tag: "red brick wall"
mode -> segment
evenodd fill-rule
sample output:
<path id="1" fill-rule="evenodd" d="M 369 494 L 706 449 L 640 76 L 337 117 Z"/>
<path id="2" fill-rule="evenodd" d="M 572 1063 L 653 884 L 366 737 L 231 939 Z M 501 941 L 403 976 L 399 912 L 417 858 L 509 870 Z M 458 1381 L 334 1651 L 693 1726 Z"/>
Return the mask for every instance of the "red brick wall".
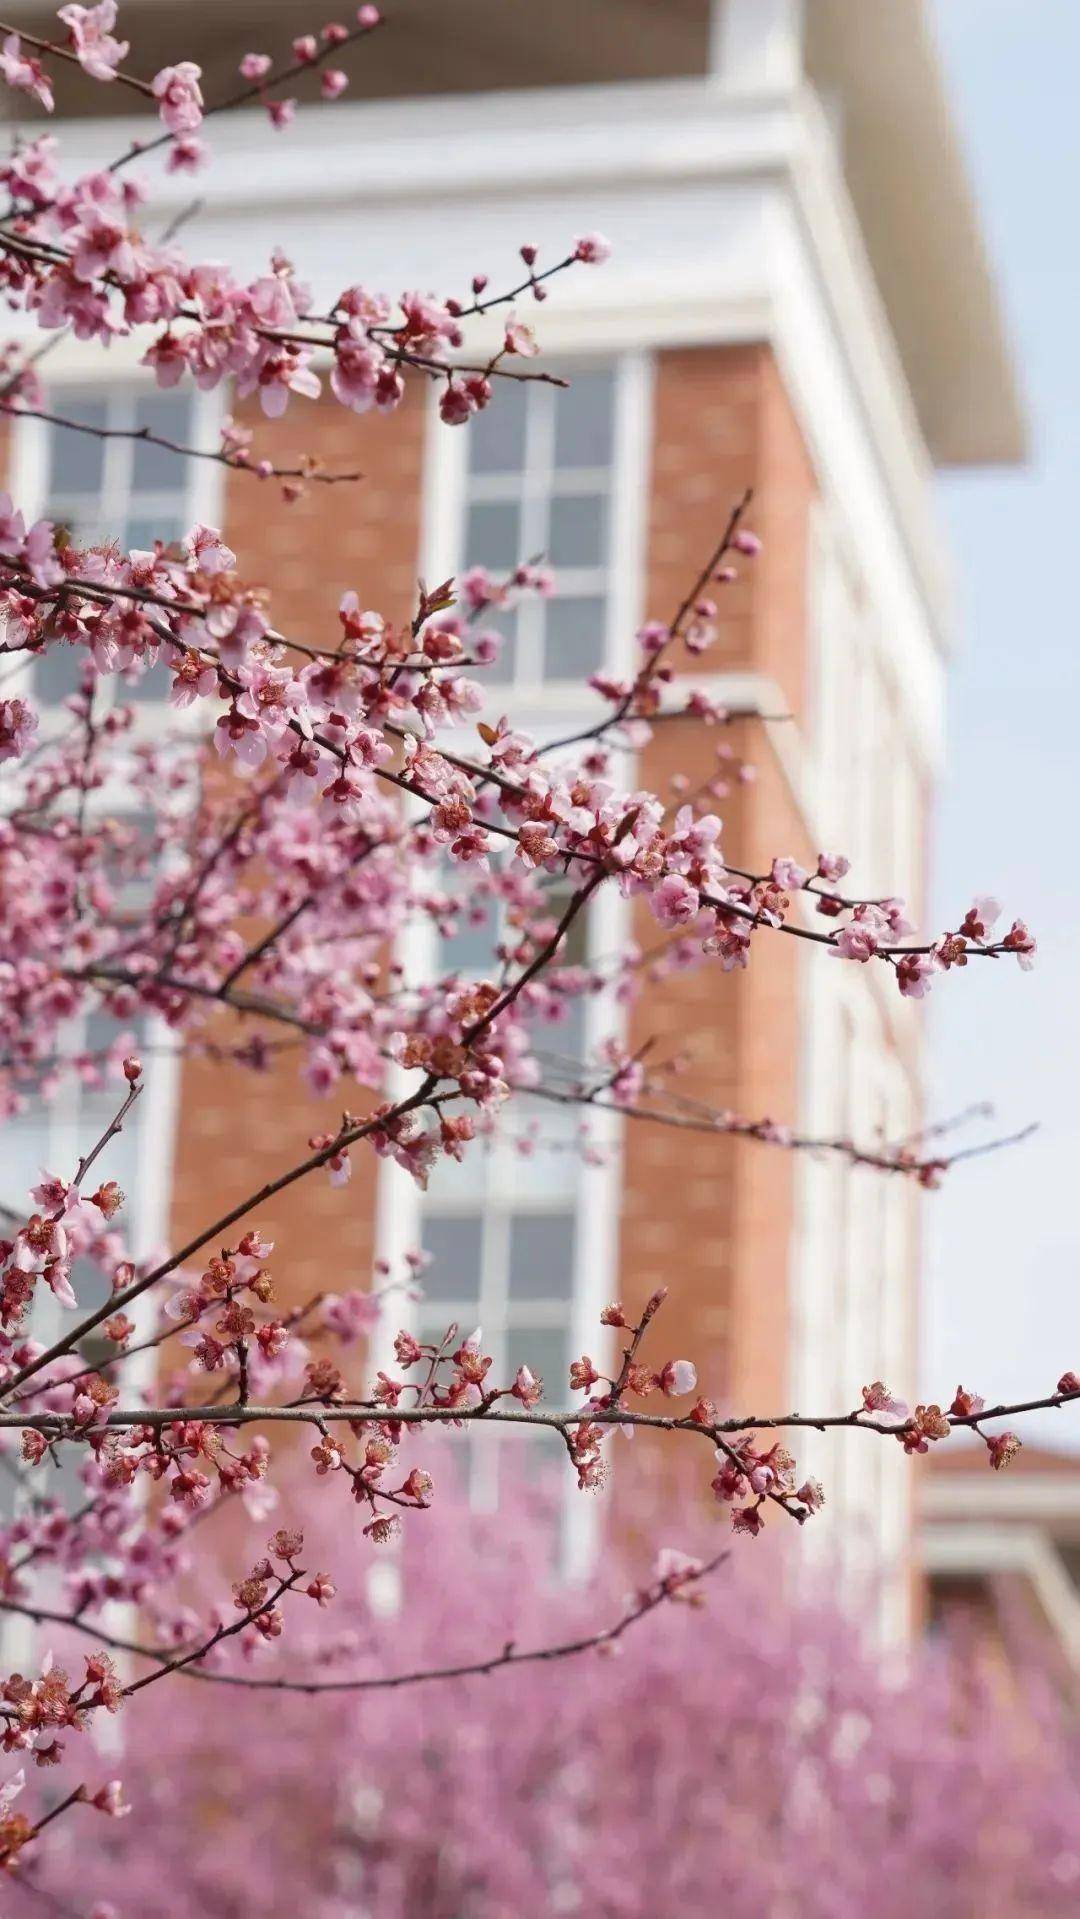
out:
<path id="1" fill-rule="evenodd" d="M 259 454 L 285 467 L 315 448 L 329 469 L 362 470 L 367 477 L 354 485 L 310 485 L 300 501 L 285 503 L 279 483 L 231 474 L 224 509 L 224 534 L 236 551 L 245 577 L 270 589 L 277 629 L 311 644 L 336 644 L 341 593 L 354 586 L 364 602 L 404 621 L 414 609 L 423 454 L 423 407 L 415 394 L 393 418 L 351 415 L 334 402 L 294 408 L 278 423 L 247 413 Z M 247 1075 L 193 1058 L 183 1064 L 172 1211 L 172 1240 L 177 1243 L 235 1202 L 238 1195 L 283 1171 L 304 1155 L 309 1134 L 336 1126 L 342 1100 L 317 1102 L 305 1096 L 291 1052 L 268 1075 Z M 357 1150 L 351 1184 L 330 1189 L 326 1174 L 313 1174 L 252 1216 L 277 1247 L 271 1264 L 283 1305 L 299 1303 L 316 1291 L 369 1285 L 373 1248 L 376 1163 L 371 1153 Z M 353 1110 L 366 1111 L 372 1097 L 353 1085 L 341 1094 Z"/>
<path id="2" fill-rule="evenodd" d="M 759 671 L 781 682 L 792 712 L 801 707 L 805 685 L 806 526 L 813 476 L 770 352 L 763 347 L 675 351 L 658 356 L 647 565 L 647 612 L 670 615 L 713 543 L 731 503 L 750 484 L 756 489 L 751 519 L 765 540 L 764 553 L 722 597 L 721 637 L 704 668 Z M 786 1278 L 792 1215 L 792 1162 L 769 1148 L 638 1125 L 627 1128 L 619 1288 L 632 1304 L 663 1280 L 672 1288 L 659 1343 L 699 1359 L 703 1380 L 741 1403 L 779 1402 L 785 1391 L 787 1334 Z M 416 397 L 395 419 L 356 419 L 335 406 L 290 411 L 281 423 L 258 422 L 258 450 L 283 465 L 314 446 L 328 465 L 361 466 L 371 477 L 355 487 L 310 487 L 299 503 L 285 504 L 275 483 L 230 477 L 224 529 L 248 576 L 271 589 L 278 628 L 315 643 L 334 631 L 340 593 L 355 585 L 363 600 L 404 618 L 411 606 L 418 563 L 423 411 Z M 747 974 L 726 975 L 709 965 L 652 990 L 633 1014 L 633 1042 L 654 1036 L 658 1053 L 688 1052 L 693 1062 L 680 1087 L 714 1104 L 789 1121 L 796 1111 L 798 1057 L 797 954 L 793 942 L 762 938 Z M 335 1122 L 338 1109 L 306 1100 L 298 1087 L 294 1056 L 269 1074 L 248 1079 L 230 1072 L 227 1100 L 218 1068 L 197 1059 L 184 1064 L 172 1231 L 180 1238 L 263 1177 L 277 1173 L 299 1155 L 309 1133 Z M 273 1263 L 286 1303 L 319 1288 L 366 1282 L 372 1256 L 375 1172 L 372 1156 L 358 1151 L 350 1188 L 299 1185 L 258 1212 L 259 1222 L 278 1244 Z M 759 725 L 746 723 L 725 731 L 684 726 L 659 729 L 639 769 L 643 783 L 665 791 L 677 771 L 703 778 L 722 736 L 760 769 L 756 786 L 737 788 L 722 808 L 731 857 L 761 867 L 777 851 L 806 852 L 797 811 Z M 655 944 L 656 924 L 643 915 L 638 936 Z"/>
<path id="3" fill-rule="evenodd" d="M 764 538 L 764 553 L 721 593 L 720 641 L 703 662 L 706 671 L 754 671 L 778 680 L 793 714 L 802 709 L 806 684 L 807 526 L 815 480 L 768 348 L 683 350 L 659 356 L 648 548 L 647 613 L 669 618 L 715 542 L 733 502 L 751 485 L 756 493 L 748 521 Z M 793 1166 L 790 1157 L 761 1145 L 637 1125 L 628 1127 L 621 1241 L 622 1290 L 635 1305 L 661 1280 L 671 1288 L 658 1344 L 697 1359 L 703 1383 L 734 1405 L 777 1405 L 784 1399 L 787 1369 L 787 1283 L 793 1203 Z M 676 977 L 644 996 L 632 1015 L 632 1044 L 655 1038 L 657 1056 L 681 1049 L 694 1061 L 679 1089 L 714 1106 L 789 1122 L 796 1116 L 799 1041 L 797 942 L 763 936 L 756 941 L 750 969 L 729 975 L 713 964 Z M 723 731 L 679 725 L 659 728 L 640 765 L 642 785 L 667 793 L 674 773 L 689 772 L 693 786 L 710 770 L 721 737 L 758 768 L 757 784 L 738 787 L 719 807 L 725 823 L 724 846 L 735 863 L 763 871 L 775 853 L 807 853 L 806 835 L 787 784 L 760 725 L 749 721 Z M 644 944 L 656 945 L 659 930 L 644 908 L 635 931 Z"/>

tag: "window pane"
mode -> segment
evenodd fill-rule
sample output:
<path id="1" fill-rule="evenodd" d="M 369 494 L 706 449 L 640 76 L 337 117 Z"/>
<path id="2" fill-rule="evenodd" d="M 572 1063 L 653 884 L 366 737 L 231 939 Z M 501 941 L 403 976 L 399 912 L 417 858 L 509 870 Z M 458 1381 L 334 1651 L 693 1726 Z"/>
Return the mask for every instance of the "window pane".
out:
<path id="1" fill-rule="evenodd" d="M 160 511 L 141 517 L 130 517 L 123 528 L 116 535 L 126 550 L 153 551 L 155 539 L 159 539 L 167 545 L 178 538 L 188 530 L 183 523 L 180 499 L 165 511 Z"/>
<path id="2" fill-rule="evenodd" d="M 520 511 L 516 502 L 476 502 L 469 509 L 466 544 L 466 562 L 468 566 L 480 565 L 499 572 L 509 572 L 517 565 L 520 558 Z"/>
<path id="3" fill-rule="evenodd" d="M 478 1213 L 453 1216 L 428 1214 L 423 1219 L 422 1242 L 424 1251 L 432 1255 L 432 1262 L 424 1271 L 422 1282 L 426 1301 L 432 1304 L 445 1301 L 474 1302 L 478 1300 L 482 1241 L 482 1216 Z"/>
<path id="4" fill-rule="evenodd" d="M 586 904 L 578 910 L 565 931 L 552 963 L 556 968 L 575 967 L 587 964 L 590 906 Z M 566 911 L 573 896 L 573 889 L 563 884 L 544 889 L 542 915 L 530 921 L 530 927 L 537 938 L 544 932 L 549 937 L 553 934 Z"/>
<path id="5" fill-rule="evenodd" d="M 163 701 L 167 699 L 172 685 L 172 677 L 166 665 L 160 661 L 156 661 L 136 679 L 129 680 L 121 676 L 116 683 L 116 696 L 119 703 L 143 703 L 151 701 Z"/>
<path id="6" fill-rule="evenodd" d="M 472 901 L 461 900 L 455 934 L 439 937 L 437 968 L 439 975 L 457 973 L 473 976 L 490 974 L 495 964 L 495 946 L 498 936 L 498 919 L 495 901 L 489 896 L 481 896 Z"/>
<path id="7" fill-rule="evenodd" d="M 575 1218 L 573 1212 L 561 1213 L 518 1213 L 511 1219 L 509 1293 L 511 1301 L 567 1299 L 572 1295 L 575 1240 Z"/>
<path id="8" fill-rule="evenodd" d="M 82 494 L 97 496 L 101 490 L 105 441 L 90 435 L 52 425 L 49 429 L 49 494 Z M 81 420 L 86 424 L 100 428 L 106 424 L 106 408 L 103 400 L 91 401 L 78 393 L 66 395 L 61 391 L 49 396 L 49 407 L 62 417 Z"/>
<path id="9" fill-rule="evenodd" d="M 545 609 L 544 677 L 548 679 L 578 679 L 598 670 L 603 661 L 605 649 L 605 605 L 600 597 L 567 597 L 550 600 Z"/>
<path id="10" fill-rule="evenodd" d="M 451 1324 L 457 1325 L 457 1333 L 446 1348 L 446 1358 L 456 1349 L 460 1341 L 468 1338 L 477 1328 L 475 1307 L 462 1314 L 457 1308 L 441 1311 L 437 1308 L 430 1312 L 422 1314 L 416 1322 L 415 1335 L 421 1345 L 443 1347 Z M 423 1362 L 404 1375 L 416 1384 L 422 1383 L 425 1374 Z M 452 1369 L 449 1365 L 442 1365 L 438 1377 L 444 1386 L 450 1378 Z"/>
<path id="11" fill-rule="evenodd" d="M 596 370 L 575 375 L 568 390 L 556 390 L 555 464 L 562 468 L 609 467 L 612 458 L 614 410 L 614 377 L 611 370 Z"/>
<path id="12" fill-rule="evenodd" d="M 570 1397 L 569 1384 L 568 1333 L 560 1328 L 531 1328 L 518 1326 L 507 1334 L 506 1381 L 511 1383 L 519 1365 L 525 1364 L 543 1382 L 544 1395 L 542 1404 L 554 1408 L 567 1404 Z"/>
<path id="13" fill-rule="evenodd" d="M 551 502 L 548 546 L 551 563 L 555 568 L 573 566 L 599 566 L 605 558 L 607 506 L 606 498 L 594 495 L 572 496 L 554 497 Z"/>
<path id="14" fill-rule="evenodd" d="M 44 704 L 58 703 L 78 690 L 82 666 L 89 657 L 87 649 L 53 641 L 35 661 L 33 668 L 34 697 Z"/>
<path id="15" fill-rule="evenodd" d="M 497 390 L 491 403 L 472 419 L 467 427 L 470 467 L 476 473 L 520 472 L 524 467 L 525 425 L 527 394 L 524 384 L 506 381 L 494 382 Z"/>
<path id="16" fill-rule="evenodd" d="M 486 610 L 482 617 L 482 625 L 478 625 L 477 632 L 498 632 L 504 635 L 503 644 L 497 659 L 478 672 L 480 683 L 507 684 L 514 680 L 518 648 L 519 618 L 517 608 Z M 471 650 L 468 638 L 465 646 Z"/>
<path id="17" fill-rule="evenodd" d="M 136 442 L 133 449 L 132 488 L 135 497 L 144 490 L 185 492 L 188 464 L 184 458 L 166 449 L 147 442 Z M 191 409 L 189 397 L 183 394 L 160 394 L 141 398 L 136 408 L 135 425 L 184 445 L 191 443 Z"/>

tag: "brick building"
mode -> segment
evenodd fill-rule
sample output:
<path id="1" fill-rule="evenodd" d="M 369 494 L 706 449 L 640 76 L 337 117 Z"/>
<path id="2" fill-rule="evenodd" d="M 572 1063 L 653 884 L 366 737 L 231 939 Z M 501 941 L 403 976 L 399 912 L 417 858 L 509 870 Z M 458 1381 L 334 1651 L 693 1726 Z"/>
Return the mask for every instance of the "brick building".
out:
<path id="1" fill-rule="evenodd" d="M 348 282 L 456 288 L 477 268 L 498 280 L 526 239 L 554 259 L 574 233 L 599 228 L 616 246 L 604 272 L 567 275 L 537 317 L 545 352 L 575 380 L 569 395 L 518 389 L 465 433 L 441 428 L 423 391 L 389 422 L 297 404 L 280 423 L 257 422 L 257 450 L 276 460 L 310 450 L 369 476 L 358 488 L 313 489 L 294 506 L 248 477 L 21 422 L 11 438 L 11 488 L 22 503 L 137 543 L 203 519 L 222 525 L 246 575 L 269 585 L 282 631 L 330 631 L 344 589 L 400 618 L 412 608 L 416 580 L 547 551 L 560 576 L 556 599 L 521 616 L 496 700 L 541 736 L 588 717 L 579 680 L 604 663 L 625 672 L 640 619 L 670 615 L 710 549 L 733 499 L 751 485 L 764 554 L 724 601 L 720 644 L 705 659 L 709 692 L 760 715 L 735 729 L 734 745 L 759 771 L 723 808 L 729 856 L 760 870 L 773 855 L 837 846 L 851 855 L 860 892 L 924 897 L 927 834 L 940 755 L 950 611 L 931 487 L 936 466 L 1018 460 L 1024 441 L 1010 360 L 921 0 L 547 0 L 399 1 L 389 26 L 354 56 L 352 103 L 303 113 L 286 138 L 251 113 L 216 121 L 192 247 L 251 271 L 280 243 L 322 293 Z M 692 1353 L 713 1395 L 738 1408 L 850 1406 L 864 1377 L 911 1383 L 919 1258 L 918 1201 L 910 1186 L 741 1142 L 597 1119 L 603 1165 L 566 1150 L 481 1163 L 422 1201 L 404 1176 L 362 1160 L 348 1190 L 290 1193 L 260 1218 L 290 1291 L 366 1281 L 376 1248 L 391 1255 L 421 1238 L 435 1251 L 430 1312 L 478 1314 L 500 1362 L 527 1357 L 555 1378 L 572 1350 L 594 1350 L 598 1306 L 670 1284 L 666 1347 Z M 900 1139 L 920 1122 L 922 1015 L 868 968 L 837 967 L 792 941 L 763 939 L 746 975 L 679 974 L 634 1007 L 629 1032 L 690 1053 L 684 1093 L 823 1135 Z M 288 1159 L 327 1114 L 304 1105 L 291 1070 L 222 1093 L 213 1067 L 157 1058 L 134 1154 L 140 1243 L 175 1240 Z M 819 1439 L 800 1454 L 830 1485 L 817 1549 L 880 1576 L 890 1630 L 903 1629 L 912 1477 L 896 1448 Z M 48 361 L 48 382 L 61 407 L 214 445 L 223 396 L 150 393 L 131 342 L 102 354 L 66 341 Z M 212 99 L 250 46 L 275 51 L 314 17 L 295 3 L 185 7 L 182 24 L 135 0 L 123 21 L 146 72 L 169 56 L 201 57 Z M 683 725 L 659 730 L 637 773 L 651 787 L 713 765 L 717 734 Z M 107 160 L 128 138 L 118 119 L 66 128 L 67 162 Z M 601 895 L 584 936 L 599 955 L 632 930 L 620 904 Z M 158 179 L 147 219 L 165 224 L 191 197 L 191 184 Z M 573 1034 L 585 1046 L 621 1016 L 600 999 Z M 410 962 L 435 962 L 418 929 L 403 930 Z M 475 1291 L 449 1294 L 444 1273 L 476 1272 Z M 92 105 L 120 111 L 119 89 L 94 88 Z M 81 1126 L 74 1108 L 52 1122 L 68 1140 Z M 147 683 L 142 724 L 155 725 L 154 689 Z M 558 1147 L 557 1108 L 543 1132 Z"/>

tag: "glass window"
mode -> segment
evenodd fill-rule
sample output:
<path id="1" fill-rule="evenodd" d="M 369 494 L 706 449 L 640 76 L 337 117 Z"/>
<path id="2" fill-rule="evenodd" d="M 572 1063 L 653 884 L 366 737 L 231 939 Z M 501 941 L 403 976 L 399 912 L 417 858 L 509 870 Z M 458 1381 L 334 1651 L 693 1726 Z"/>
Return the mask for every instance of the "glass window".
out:
<path id="1" fill-rule="evenodd" d="M 440 1343 L 453 1320 L 465 1337 L 479 1326 L 497 1384 L 507 1386 L 523 1363 L 544 1381 L 544 1404 L 557 1409 L 570 1403 L 568 1377 L 583 1226 L 584 1169 L 577 1107 L 525 1101 L 491 1136 L 475 1140 L 462 1165 L 435 1174 L 421 1205 L 421 1243 L 432 1259 L 423 1276 L 424 1297 L 416 1313 L 417 1336 L 426 1343 Z M 531 1012 L 543 1080 L 556 1088 L 580 1077 L 593 1039 L 590 995 L 560 995 L 545 983 Z M 494 944 L 501 928 L 502 904 L 495 894 L 478 903 L 479 927 L 435 936 L 434 970 L 439 977 L 451 970 L 491 974 Z M 570 893 L 565 882 L 546 885 L 530 923 L 540 938 L 547 937 L 563 915 Z M 564 969 L 582 966 L 591 947 L 589 910 L 571 923 L 558 959 Z M 493 1495 L 493 1468 L 478 1449 L 471 1468 L 473 1494 L 482 1502 Z M 549 1464 L 557 1464 L 558 1444 L 539 1451 Z M 529 1463 L 515 1446 L 514 1470 L 520 1472 Z M 448 891 L 462 884 L 458 873 L 446 874 Z"/>
<path id="2" fill-rule="evenodd" d="M 77 545 L 113 539 L 124 549 L 150 549 L 156 537 L 168 543 L 187 533 L 195 517 L 192 495 L 195 462 L 151 441 L 128 437 L 149 432 L 180 447 L 195 443 L 194 400 L 190 393 L 159 393 L 121 386 L 104 389 L 57 388 L 48 398 L 49 410 L 114 437 L 99 437 L 64 426 L 47 425 L 45 515 L 67 527 Z M 35 693 L 45 705 L 58 703 L 77 688 L 82 650 L 52 647 L 34 666 Z M 148 703 L 166 698 L 171 680 L 164 667 L 137 680 L 102 682 L 102 696 Z"/>
<path id="3" fill-rule="evenodd" d="M 511 617 L 483 620 L 508 635 L 498 670 L 490 676 L 504 685 L 527 688 L 564 680 L 580 680 L 601 667 L 607 654 L 610 597 L 614 569 L 611 532 L 617 385 L 613 367 L 579 369 L 565 390 L 536 383 L 501 383 L 493 402 L 467 428 L 467 466 L 462 565 L 482 565 L 501 578 L 522 561 L 547 561 L 556 572 L 555 594 L 549 599 L 527 597 Z"/>

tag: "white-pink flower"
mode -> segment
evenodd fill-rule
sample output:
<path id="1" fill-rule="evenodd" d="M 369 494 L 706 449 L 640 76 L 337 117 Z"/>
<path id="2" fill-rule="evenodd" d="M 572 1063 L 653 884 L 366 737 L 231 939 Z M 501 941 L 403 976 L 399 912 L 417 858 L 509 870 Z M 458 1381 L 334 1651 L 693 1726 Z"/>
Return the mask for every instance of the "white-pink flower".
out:
<path id="1" fill-rule="evenodd" d="M 698 890 L 679 874 L 668 874 L 659 884 L 650 895 L 650 906 L 658 922 L 665 927 L 687 924 L 695 919 L 700 909 L 700 898 Z"/>
<path id="2" fill-rule="evenodd" d="M 236 554 L 224 544 L 221 534 L 214 528 L 198 523 L 188 533 L 183 543 L 185 552 L 200 571 L 210 576 L 229 571 L 236 565 Z"/>
<path id="3" fill-rule="evenodd" d="M 590 264 L 602 264 L 612 255 L 612 244 L 599 232 L 590 232 L 577 238 L 574 243 L 574 258 L 580 262 Z"/>
<path id="4" fill-rule="evenodd" d="M 54 102 L 51 80 L 36 58 L 23 53 L 21 39 L 14 33 L 5 37 L 0 55 L 0 76 L 15 90 L 22 91 L 39 100 L 48 112 L 53 112 Z"/>
<path id="5" fill-rule="evenodd" d="M 156 74 L 152 83 L 152 91 L 159 104 L 159 116 L 166 129 L 175 134 L 189 134 L 197 131 L 203 120 L 203 98 L 199 84 L 202 69 L 193 62 L 184 61 L 164 68 Z"/>
<path id="6" fill-rule="evenodd" d="M 58 17 L 68 26 L 72 47 L 81 66 L 90 76 L 100 81 L 109 82 L 115 79 L 117 66 L 127 55 L 130 43 L 117 40 L 112 33 L 117 17 L 116 0 L 100 0 L 99 4 L 92 7 L 71 4 L 58 9 Z"/>
<path id="7" fill-rule="evenodd" d="M 685 1395 L 695 1391 L 697 1384 L 697 1374 L 695 1365 L 687 1360 L 672 1360 L 665 1365 L 660 1375 L 660 1385 L 665 1394 L 672 1397 Z"/>

